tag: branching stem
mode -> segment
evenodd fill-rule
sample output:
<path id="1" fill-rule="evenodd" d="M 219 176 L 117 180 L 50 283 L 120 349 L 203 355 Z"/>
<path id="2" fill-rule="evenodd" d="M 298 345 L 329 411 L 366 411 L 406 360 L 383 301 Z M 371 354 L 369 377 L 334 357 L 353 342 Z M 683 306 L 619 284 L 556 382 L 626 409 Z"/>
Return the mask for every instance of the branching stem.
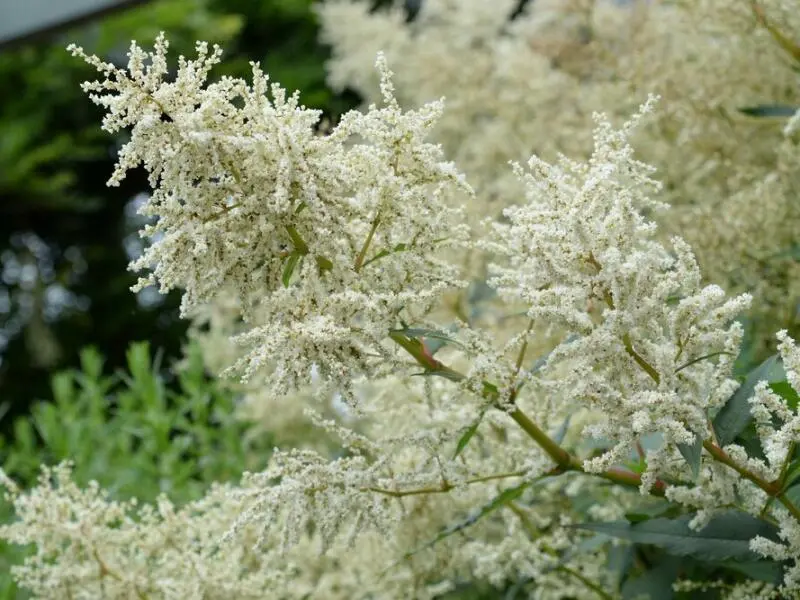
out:
<path id="1" fill-rule="evenodd" d="M 570 471 L 586 473 L 580 460 L 558 444 L 519 408 L 514 405 L 508 413 L 524 432 L 546 452 L 558 467 L 549 473 L 555 475 Z M 391 331 L 388 336 L 409 354 L 425 369 L 425 373 L 438 375 L 454 381 L 462 381 L 466 376 L 445 365 L 430 355 L 422 342 L 418 339 L 409 337 L 398 331 Z M 641 475 L 620 467 L 615 467 L 594 475 L 628 487 L 641 487 Z M 506 407 L 499 404 L 499 393 L 494 385 L 484 382 L 484 396 L 498 403 L 497 408 L 504 411 Z M 663 496 L 666 486 L 663 481 L 657 481 L 651 490 L 654 495 Z"/>
<path id="2" fill-rule="evenodd" d="M 468 479 L 459 483 L 448 483 L 443 482 L 440 486 L 411 489 L 409 490 L 396 490 L 374 487 L 369 487 L 361 488 L 361 491 L 369 491 L 395 497 L 403 497 L 407 496 L 440 493 L 445 493 L 461 485 L 466 485 L 510 478 L 520 477 L 526 474 L 526 471 L 516 471 L 514 472 L 502 473 Z"/>
<path id="3" fill-rule="evenodd" d="M 744 478 L 753 483 L 766 492 L 769 496 L 777 499 L 794 517 L 800 523 L 800 509 L 792 503 L 786 495 L 781 478 L 775 481 L 770 482 L 747 468 L 740 465 L 721 448 L 710 440 L 706 440 L 702 443 L 706 451 L 717 461 L 729 467 L 738 473 Z"/>

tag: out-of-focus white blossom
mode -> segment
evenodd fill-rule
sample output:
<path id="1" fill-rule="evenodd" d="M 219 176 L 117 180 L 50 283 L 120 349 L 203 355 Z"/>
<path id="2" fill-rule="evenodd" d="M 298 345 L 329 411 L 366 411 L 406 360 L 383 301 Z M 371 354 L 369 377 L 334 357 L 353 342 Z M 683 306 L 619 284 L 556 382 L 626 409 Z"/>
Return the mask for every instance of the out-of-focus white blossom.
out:
<path id="1" fill-rule="evenodd" d="M 642 97 L 654 92 L 663 98 L 659 109 L 635 137 L 640 159 L 656 167 L 663 185 L 657 197 L 674 207 L 659 217 L 662 239 L 678 234 L 692 246 L 705 278 L 735 293 L 746 292 L 757 298 L 750 311 L 759 339 L 766 339 L 790 311 L 794 312 L 800 296 L 800 263 L 791 256 L 800 217 L 798 159 L 797 118 L 754 118 L 746 109 L 800 107 L 800 83 L 794 58 L 756 15 L 760 13 L 790 43 L 800 43 L 800 19 L 796 0 L 536 0 L 531 2 L 470 0 L 424 0 L 414 20 L 406 21 L 401 0 L 395 0 L 389 9 L 373 10 L 369 0 L 327 0 L 318 7 L 325 39 L 332 47 L 328 81 L 336 88 L 350 87 L 370 99 L 376 97 L 375 77 L 368 68 L 377 50 L 385 51 L 395 70 L 399 99 L 414 107 L 446 93 L 449 109 L 432 133 L 468 176 L 478 193 L 468 212 L 474 218 L 497 214 L 523 193 L 518 181 L 503 167 L 508 160 L 523 162 L 533 153 L 551 162 L 560 154 L 585 158 L 591 151 L 592 113 L 601 110 L 615 122 L 628 116 Z"/>

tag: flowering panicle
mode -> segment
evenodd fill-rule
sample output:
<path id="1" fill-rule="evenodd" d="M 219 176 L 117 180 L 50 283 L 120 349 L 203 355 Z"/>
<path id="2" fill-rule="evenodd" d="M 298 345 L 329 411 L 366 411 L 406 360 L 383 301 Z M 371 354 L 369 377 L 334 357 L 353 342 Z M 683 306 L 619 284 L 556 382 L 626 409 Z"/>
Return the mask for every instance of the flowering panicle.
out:
<path id="1" fill-rule="evenodd" d="M 785 470 L 800 443 L 800 415 L 797 411 L 797 407 L 790 409 L 785 398 L 781 397 L 769 388 L 766 382 L 762 381 L 756 387 L 755 393 L 751 400 L 752 413 L 757 426 L 757 432 L 766 457 L 766 465 L 773 479 L 785 477 Z M 751 542 L 751 547 L 761 554 L 779 561 L 791 560 L 791 565 L 786 568 L 783 583 L 783 590 L 794 590 L 800 588 L 800 524 L 796 517 L 785 511 L 778 510 L 775 515 L 780 527 L 779 533 L 780 541 L 769 540 L 763 537 L 757 538 Z M 786 374 L 786 379 L 795 394 L 800 394 L 800 350 L 794 340 L 789 337 L 785 330 L 777 333 L 780 354 Z"/>
<path id="2" fill-rule="evenodd" d="M 652 97 L 634 118 L 616 132 L 602 116 L 596 115 L 595 150 L 586 165 L 564 159 L 556 166 L 531 158 L 528 174 L 515 167 L 527 190 L 527 203 L 504 210 L 507 223 L 494 223 L 494 235 L 484 246 L 508 260 L 493 267 L 491 283 L 507 301 L 523 305 L 531 319 L 559 326 L 570 339 L 551 352 L 540 377 L 567 399 L 602 411 L 608 419 L 591 427 L 593 437 L 613 439 L 615 446 L 602 456 L 586 462 L 590 470 L 602 470 L 626 458 L 640 436 L 660 431 L 669 444 L 691 444 L 697 435 L 706 438 L 709 410 L 724 400 L 736 384 L 727 379 L 742 329 L 731 321 L 750 303 L 747 295 L 726 301 L 724 290 L 714 285 L 701 287 L 699 271 L 689 246 L 676 237 L 672 254 L 655 239 L 655 224 L 644 215 L 662 207 L 650 196 L 659 186 L 649 177 L 653 169 L 633 159 L 628 137 L 643 116 L 652 110 Z"/>
<path id="3" fill-rule="evenodd" d="M 199 43 L 197 61 L 180 60 L 175 81 L 167 82 L 166 41 L 161 36 L 149 56 L 133 43 L 126 71 L 72 49 L 103 73 L 106 80 L 84 84 L 92 99 L 109 110 L 103 125 L 109 132 L 131 126 L 131 140 L 123 147 L 111 184 L 118 184 L 127 170 L 142 163 L 149 172 L 153 193 L 141 212 L 157 219 L 142 232 L 152 243 L 131 268 L 153 270 L 138 286 L 158 282 L 161 290 L 184 289 L 182 311 L 186 316 L 230 289 L 242 303 L 242 314 L 252 325 L 239 341 L 251 350 L 238 366 L 247 378 L 266 366 L 269 385 L 277 396 L 308 382 L 314 365 L 351 400 L 349 381 L 370 370 L 370 363 L 388 353 L 381 345 L 400 311 L 427 307 L 446 289 L 458 284 L 458 272 L 438 257 L 441 249 L 464 241 L 467 232 L 458 222 L 457 195 L 470 192 L 458 171 L 443 159 L 440 148 L 424 139 L 442 112 L 442 102 L 433 102 L 416 111 L 402 112 L 394 98 L 390 72 L 383 57 L 377 58 L 385 107 L 347 114 L 328 136 L 314 131 L 321 113 L 301 106 L 297 94 L 289 96 L 253 64 L 253 84 L 226 77 L 209 84 L 206 77 L 222 52 Z"/>
<path id="4" fill-rule="evenodd" d="M 153 505 L 114 501 L 93 482 L 84 491 L 72 481 L 69 465 L 44 470 L 38 486 L 24 494 L 0 471 L 20 522 L 0 527 L 0 537 L 36 548 L 16 573 L 19 582 L 41 598 L 261 598 L 266 588 L 277 598 L 438 598 L 467 578 L 541 598 L 609 597 L 619 584 L 606 566 L 609 545 L 573 526 L 596 520 L 621 520 L 644 505 L 638 489 L 691 514 L 690 528 L 701 529 L 723 508 L 767 521 L 779 537 L 753 539 L 750 548 L 786 567 L 782 584 L 729 586 L 730 597 L 777 597 L 800 590 L 800 510 L 786 491 L 800 420 L 780 389 L 760 383 L 749 401 L 762 456 L 721 438 L 712 422 L 737 385 L 730 375 L 743 330 L 735 320 L 751 303 L 747 294 L 729 298 L 719 285 L 705 283 L 692 247 L 681 237 L 666 238 L 656 219 L 674 226 L 664 200 L 688 204 L 708 192 L 708 207 L 727 200 L 739 208 L 719 221 L 758 228 L 796 213 L 785 202 L 796 179 L 796 115 L 787 122 L 778 152 L 764 131 L 742 130 L 726 111 L 731 64 L 765 67 L 740 72 L 736 103 L 762 93 L 782 102 L 784 66 L 753 51 L 776 36 L 763 22 L 752 39 L 742 34 L 754 8 L 713 0 L 661 3 L 429 0 L 409 23 L 398 8 L 373 12 L 366 1 L 332 0 L 320 7 L 326 39 L 334 45 L 331 81 L 354 86 L 375 102 L 322 133 L 319 116 L 252 64 L 252 80 L 209 77 L 222 52 L 198 42 L 196 60 L 179 59 L 176 75 L 169 78 L 166 39 L 160 35 L 151 54 L 132 43 L 126 69 L 70 48 L 101 72 L 101 80 L 83 84 L 93 101 L 106 109 L 105 130 L 131 129 L 109 184 L 118 185 L 129 169 L 144 165 L 153 190 L 141 213 L 153 218 L 141 233 L 151 243 L 131 268 L 150 272 L 137 285 L 183 290 L 182 308 L 215 371 L 228 366 L 244 378 L 228 390 L 242 396 L 242 414 L 262 421 L 250 433 L 270 436 L 277 446 L 265 471 L 245 474 L 238 485 L 213 486 L 205 498 L 178 509 L 163 497 Z M 653 127 L 639 127 L 656 102 L 654 95 L 619 129 L 589 107 L 610 107 L 624 115 L 641 87 L 667 96 Z M 780 348 L 788 385 L 800 394 L 800 351 L 783 331 Z M 759 220 L 737 211 L 760 190 L 779 202 Z M 474 179 L 477 195 L 429 136 L 442 142 Z M 369 75 L 360 59 L 365 47 L 370 59 L 383 48 L 400 73 L 394 77 L 382 52 Z M 633 157 L 632 136 L 643 136 L 648 165 Z M 793 239 L 783 225 L 761 249 Z M 481 219 L 490 222 L 485 240 L 470 238 Z M 771 0 L 770 15 L 786 10 L 786 0 Z M 435 97 L 451 91 L 450 114 Z M 707 95 L 712 118 L 696 107 Z M 737 225 L 714 239 L 738 238 Z M 719 8 L 719 22 L 698 20 Z M 701 258 L 724 270 L 712 251 Z M 674 43 L 674 31 L 682 31 L 690 43 Z M 679 582 L 687 590 L 715 582 Z M 653 179 L 657 164 L 665 186 Z"/>
<path id="5" fill-rule="evenodd" d="M 374 10 L 367 0 L 327 0 L 318 7 L 324 39 L 333 47 L 327 79 L 336 89 L 353 88 L 370 100 L 377 94 L 368 66 L 376 51 L 382 48 L 395 67 L 401 103 L 413 107 L 446 92 L 449 108 L 433 134 L 468 175 L 478 194 L 468 213 L 474 218 L 496 214 L 522 193 L 518 180 L 503 166 L 510 160 L 524 162 L 533 153 L 551 162 L 560 154 L 587 158 L 591 150 L 591 114 L 599 109 L 613 118 L 626 118 L 635 108 L 636 99 L 655 92 L 664 98 L 659 110 L 635 136 L 640 159 L 656 167 L 663 185 L 657 196 L 674 207 L 659 217 L 662 241 L 677 233 L 691 245 L 706 279 L 734 292 L 748 292 L 756 299 L 749 313 L 762 341 L 776 328 L 786 326 L 777 316 L 793 312 L 800 294 L 800 264 L 790 256 L 800 215 L 798 202 L 797 136 L 781 141 L 796 128 L 798 117 L 764 118 L 774 108 L 783 113 L 800 105 L 800 89 L 795 48 L 800 38 L 800 21 L 795 0 L 682 0 L 678 1 L 538 0 L 529 2 L 470 0 L 425 0 L 412 19 L 405 19 L 400 0 L 386 10 Z"/>

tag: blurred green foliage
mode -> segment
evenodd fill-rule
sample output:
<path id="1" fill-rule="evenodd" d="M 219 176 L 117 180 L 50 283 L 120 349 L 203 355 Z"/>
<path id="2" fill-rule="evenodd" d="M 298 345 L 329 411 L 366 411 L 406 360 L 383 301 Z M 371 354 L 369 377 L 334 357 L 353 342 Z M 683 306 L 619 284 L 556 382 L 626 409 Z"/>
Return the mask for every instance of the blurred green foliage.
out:
<path id="1" fill-rule="evenodd" d="M 0 454 L 6 473 L 26 488 L 35 483 L 41 464 L 55 464 L 67 460 L 74 462 L 74 478 L 81 486 L 96 480 L 117 499 L 137 498 L 143 501 L 151 501 L 164 492 L 177 504 L 200 498 L 212 482 L 236 481 L 245 470 L 264 468 L 273 444 L 268 435 L 248 436 L 249 424 L 236 415 L 236 398 L 216 380 L 206 374 L 197 346 L 189 346 L 186 360 L 173 371 L 162 370 L 160 354 L 154 357 L 147 342 L 133 343 L 127 351 L 127 367 L 110 375 L 104 370 L 103 357 L 91 346 L 80 353 L 81 368 L 57 372 L 51 377 L 52 399 L 35 403 L 29 416 L 21 416 L 14 420 L 12 437 L 0 438 Z M 9 567 L 24 557 L 25 549 L 0 544 L 0 599 L 14 598 L 17 591 L 10 580 Z M 0 499 L 0 523 L 13 518 L 8 502 Z"/>

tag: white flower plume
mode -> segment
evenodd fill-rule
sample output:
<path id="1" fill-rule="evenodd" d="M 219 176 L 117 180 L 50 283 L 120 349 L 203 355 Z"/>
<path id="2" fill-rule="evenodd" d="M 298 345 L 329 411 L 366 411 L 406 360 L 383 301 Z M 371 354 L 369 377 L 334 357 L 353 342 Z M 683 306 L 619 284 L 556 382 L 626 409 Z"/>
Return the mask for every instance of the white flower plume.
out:
<path id="1" fill-rule="evenodd" d="M 446 289 L 459 284 L 457 271 L 436 255 L 445 247 L 462 242 L 468 235 L 453 200 L 470 190 L 452 164 L 444 161 L 439 147 L 423 140 L 443 110 L 441 100 L 404 113 L 394 99 L 391 74 L 382 55 L 377 60 L 385 106 L 347 114 L 328 136 L 314 131 L 321 112 L 302 107 L 297 94 L 289 96 L 253 63 L 251 84 L 227 76 L 212 84 L 205 80 L 222 53 L 216 46 L 210 55 L 206 43 L 197 43 L 198 60 L 180 58 L 175 81 L 167 81 L 166 40 L 161 36 L 150 55 L 132 43 L 127 71 L 70 48 L 105 75 L 105 80 L 83 84 L 94 102 L 108 109 L 103 125 L 109 132 L 131 126 L 131 138 L 120 153 L 117 168 L 109 183 L 118 184 L 127 170 L 141 164 L 148 170 L 153 193 L 141 212 L 157 219 L 141 233 L 153 242 L 131 268 L 153 270 L 139 285 L 157 282 L 162 290 L 183 289 L 182 311 L 186 316 L 225 290 L 234 290 L 243 304 L 243 315 L 253 326 L 240 340 L 252 350 L 239 366 L 247 377 L 268 364 L 268 384 L 278 395 L 309 381 L 314 365 L 348 397 L 352 378 L 370 372 L 372 359 L 386 356 L 386 335 L 401 311 L 427 307 Z"/>

